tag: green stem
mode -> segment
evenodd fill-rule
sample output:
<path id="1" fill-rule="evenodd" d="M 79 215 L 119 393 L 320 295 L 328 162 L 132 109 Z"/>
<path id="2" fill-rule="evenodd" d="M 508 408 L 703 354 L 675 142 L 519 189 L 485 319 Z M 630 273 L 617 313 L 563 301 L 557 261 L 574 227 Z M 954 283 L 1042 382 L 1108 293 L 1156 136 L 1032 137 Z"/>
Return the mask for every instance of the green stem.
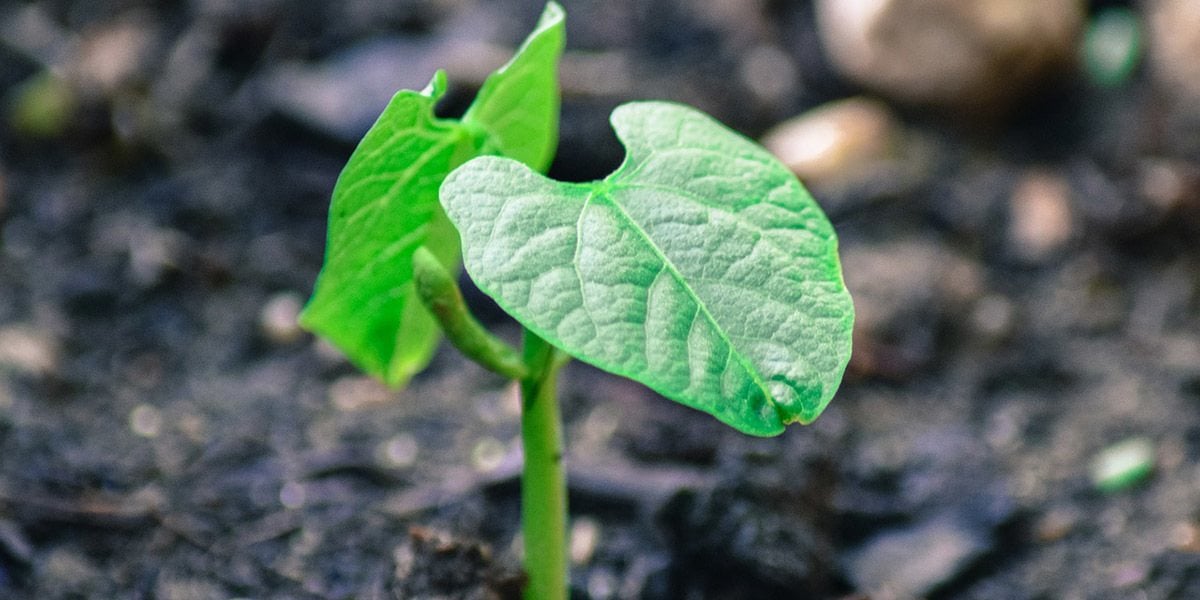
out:
<path id="1" fill-rule="evenodd" d="M 510 346 L 489 332 L 472 316 L 465 303 L 454 277 L 426 247 L 422 246 L 413 255 L 413 274 L 416 290 L 421 300 L 439 322 L 448 340 L 466 356 L 482 366 L 509 379 L 522 380 L 530 374 L 526 361 Z"/>
<path id="2" fill-rule="evenodd" d="M 525 552 L 525 568 L 530 579 L 524 595 L 525 600 L 565 600 L 567 596 L 567 545 L 566 538 L 567 504 L 563 462 L 563 448 L 559 409 L 556 393 L 557 375 L 565 361 L 561 352 L 529 330 L 524 331 L 524 357 L 530 375 L 521 380 L 522 409 L 521 430 L 525 460 L 522 483 L 522 529 Z"/>

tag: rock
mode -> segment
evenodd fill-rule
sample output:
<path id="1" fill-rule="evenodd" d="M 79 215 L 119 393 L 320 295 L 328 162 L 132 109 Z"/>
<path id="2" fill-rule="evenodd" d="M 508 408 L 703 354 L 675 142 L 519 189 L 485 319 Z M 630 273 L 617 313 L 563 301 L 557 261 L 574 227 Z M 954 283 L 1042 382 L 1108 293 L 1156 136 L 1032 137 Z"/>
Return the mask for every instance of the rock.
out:
<path id="1" fill-rule="evenodd" d="M 901 141 L 900 128 L 890 110 L 881 102 L 863 97 L 855 97 L 825 104 L 786 121 L 771 129 L 762 139 L 762 144 L 807 184 L 820 187 L 844 187 L 863 180 L 876 170 L 887 167 Z"/>
<path id="2" fill-rule="evenodd" d="M 331 404 L 341 411 L 353 411 L 374 405 L 379 405 L 387 402 L 393 398 L 393 394 L 380 382 L 370 377 L 355 375 L 348 375 L 338 379 L 329 387 L 328 394 Z"/>
<path id="3" fill-rule="evenodd" d="M 161 433 L 163 426 L 163 417 L 161 412 L 157 407 L 143 403 L 136 406 L 131 412 L 129 418 L 129 425 L 132 432 L 140 437 L 149 438 L 155 438 Z"/>
<path id="4" fill-rule="evenodd" d="M 52 549 L 40 558 L 35 566 L 38 579 L 43 582 L 47 589 L 55 589 L 63 597 L 110 597 L 113 592 L 111 583 L 101 567 L 85 554 L 66 547 Z"/>
<path id="5" fill-rule="evenodd" d="M 601 526 L 595 519 L 583 516 L 572 519 L 569 541 L 569 554 L 572 564 L 583 565 L 590 563 L 600 542 L 601 534 Z"/>
<path id="6" fill-rule="evenodd" d="M 904 529 L 885 532 L 868 541 L 849 561 L 848 574 L 860 592 L 870 593 L 871 597 L 905 599 L 923 597 L 950 581 L 990 548 L 990 541 L 984 536 L 950 519 L 933 519 Z"/>
<path id="7" fill-rule="evenodd" d="M 178 230 L 159 226 L 142 217 L 125 212 L 118 212 L 100 217 L 89 241 L 89 248 L 96 256 L 112 256 L 126 259 L 127 271 L 125 275 L 128 281 L 140 288 L 150 288 L 163 281 L 169 273 L 178 269 L 183 262 L 190 244 L 189 238 Z"/>
<path id="8" fill-rule="evenodd" d="M 1084 21 L 1083 0 L 1047 0 L 1033 3 L 1026 0 L 822 0 L 817 3 L 818 30 L 831 60 L 848 78 L 903 102 L 952 110 L 968 116 L 983 116 L 1003 113 L 1018 98 L 1073 65 Z"/>
<path id="9" fill-rule="evenodd" d="M 298 295 L 291 292 L 282 292 L 271 297 L 261 308 L 259 314 L 259 327 L 266 339 L 276 344 L 285 345 L 296 341 L 301 338 L 303 332 L 298 323 L 298 316 L 303 306 L 303 299 Z"/>
<path id="10" fill-rule="evenodd" d="M 47 332 L 30 326 L 14 325 L 0 328 L 0 369 L 9 368 L 26 375 L 48 375 L 57 370 L 59 362 L 59 350 L 57 341 Z"/>
<path id="11" fill-rule="evenodd" d="M 67 69 L 76 86 L 86 95 L 106 97 L 110 96 L 121 86 L 136 77 L 152 54 L 154 37 L 154 22 L 147 19 L 126 19 L 87 32 L 80 41 L 77 52 Z"/>
<path id="12" fill-rule="evenodd" d="M 779 106 L 788 98 L 794 96 L 799 86 L 799 77 L 796 66 L 790 55 L 778 46 L 766 44 L 750 48 L 743 56 L 738 67 L 740 78 L 752 94 L 762 102 L 771 106 Z"/>
<path id="13" fill-rule="evenodd" d="M 1200 103 L 1200 55 L 1200 3 L 1193 0 L 1151 0 L 1146 3 L 1147 10 L 1150 68 L 1157 82 L 1167 91 L 1181 100 L 1183 105 Z"/>
<path id="14" fill-rule="evenodd" d="M 165 574 L 158 577 L 155 588 L 155 597 L 161 600 L 199 600 L 228 597 L 227 592 L 216 583 L 197 578 L 179 577 L 173 574 Z"/>
<path id="15" fill-rule="evenodd" d="M 1016 185 L 1010 198 L 1009 211 L 1009 240 L 1013 253 L 1020 258 L 1029 262 L 1041 262 L 1061 251 L 1073 236 L 1073 219 L 1070 203 L 1070 187 L 1065 179 L 1049 172 L 1033 171 L 1024 176 Z"/>

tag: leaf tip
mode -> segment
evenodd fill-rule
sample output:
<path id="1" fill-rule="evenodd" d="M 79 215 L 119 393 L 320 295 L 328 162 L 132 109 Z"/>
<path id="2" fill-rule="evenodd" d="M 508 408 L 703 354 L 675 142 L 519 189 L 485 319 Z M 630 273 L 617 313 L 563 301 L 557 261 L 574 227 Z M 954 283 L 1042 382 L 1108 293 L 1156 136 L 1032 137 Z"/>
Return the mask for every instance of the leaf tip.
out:
<path id="1" fill-rule="evenodd" d="M 535 33 L 544 29 L 555 26 L 561 23 L 565 20 L 565 9 L 557 2 L 552 0 L 547 3 L 535 29 Z"/>
<path id="2" fill-rule="evenodd" d="M 439 100 L 445 93 L 448 86 L 448 79 L 445 69 L 438 69 L 434 74 L 427 86 L 422 90 L 421 94 L 435 101 Z"/>

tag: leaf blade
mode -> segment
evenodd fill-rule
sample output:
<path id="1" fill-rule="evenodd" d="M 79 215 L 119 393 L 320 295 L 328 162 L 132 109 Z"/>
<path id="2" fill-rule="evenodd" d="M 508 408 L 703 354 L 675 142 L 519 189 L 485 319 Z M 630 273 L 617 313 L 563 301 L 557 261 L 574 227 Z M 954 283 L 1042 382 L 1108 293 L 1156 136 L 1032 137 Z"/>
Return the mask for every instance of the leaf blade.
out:
<path id="1" fill-rule="evenodd" d="M 445 90 L 445 75 L 439 72 L 424 92 L 399 91 L 353 153 L 335 185 L 330 212 L 326 259 L 311 299 L 300 316 L 301 325 L 327 338 L 360 368 L 392 385 L 401 385 L 427 362 L 437 341 L 433 319 L 411 301 L 411 254 L 426 241 L 428 227 L 436 215 L 436 193 L 421 182 L 424 173 L 447 173 L 465 159 L 473 142 L 459 124 L 433 118 L 433 106 Z"/>
<path id="2" fill-rule="evenodd" d="M 556 69 L 544 65 L 556 65 L 565 45 L 565 12 L 557 2 L 548 2 L 535 28 L 509 62 L 487 78 L 478 93 L 476 100 L 463 117 L 464 125 L 477 125 L 489 132 L 487 154 L 497 154 L 515 159 L 543 172 L 548 168 L 557 146 L 560 102 Z"/>
<path id="3" fill-rule="evenodd" d="M 438 187 L 452 170 L 473 156 L 498 152 L 544 169 L 555 151 L 558 113 L 557 61 L 563 47 L 563 11 L 557 4 L 550 3 L 541 20 L 508 65 L 490 76 L 462 121 L 435 118 L 433 108 L 446 89 L 446 75 L 439 71 L 424 92 L 399 91 L 355 150 L 335 185 L 330 212 L 326 258 L 312 297 L 299 317 L 301 325 L 333 342 L 357 367 L 398 388 L 429 363 L 440 337 L 436 322 L 417 298 L 412 278 L 412 257 L 417 248 L 425 245 L 453 273 L 460 267 L 460 246 L 456 231 L 445 216 L 437 197 Z M 534 100 L 526 107 L 507 90 L 522 89 Z"/>
<path id="4" fill-rule="evenodd" d="M 458 169 L 442 187 L 442 203 L 462 234 L 466 267 L 478 286 L 527 327 L 581 360 L 636 380 L 674 400 L 705 411 L 749 434 L 768 435 L 780 432 L 787 423 L 815 419 L 833 395 L 849 357 L 853 310 L 841 279 L 832 227 L 799 182 L 765 151 L 694 110 L 668 103 L 631 103 L 615 110 L 612 122 L 629 153 L 626 162 L 605 180 L 588 184 L 555 183 L 504 159 L 479 158 Z"/>

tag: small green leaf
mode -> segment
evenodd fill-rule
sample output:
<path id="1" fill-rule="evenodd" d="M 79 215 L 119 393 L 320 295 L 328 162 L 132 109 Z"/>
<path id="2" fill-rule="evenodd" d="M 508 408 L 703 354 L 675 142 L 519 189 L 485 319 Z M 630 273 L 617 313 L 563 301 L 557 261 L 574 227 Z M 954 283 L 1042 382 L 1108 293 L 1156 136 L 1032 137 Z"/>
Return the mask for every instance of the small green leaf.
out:
<path id="1" fill-rule="evenodd" d="M 842 280 L 835 233 L 822 211 L 792 174 L 764 149 L 693 109 L 669 103 L 649 102 L 622 105 L 611 120 L 628 153 L 623 166 L 602 181 L 582 184 L 554 182 L 511 160 L 492 157 L 476 158 L 456 170 L 441 187 L 442 204 L 462 236 L 466 268 L 477 285 L 530 330 L 583 361 L 643 383 L 667 397 L 706 412 L 748 434 L 773 435 L 792 422 L 810 423 L 826 406 L 839 384 L 850 354 L 853 307 Z"/>
<path id="2" fill-rule="evenodd" d="M 540 170 L 546 167 L 555 150 L 559 107 L 556 70 L 564 39 L 563 11 L 557 4 L 549 3 L 539 24 L 508 64 L 488 78 L 463 120 L 438 119 L 432 110 L 446 88 L 446 75 L 439 71 L 425 92 L 402 90 L 396 94 L 350 158 L 335 186 L 330 211 L 326 258 L 313 295 L 299 319 L 303 326 L 327 338 L 362 369 L 397 387 L 426 366 L 439 340 L 437 324 L 415 295 L 412 279 L 412 257 L 417 248 L 425 246 L 452 272 L 459 270 L 459 240 L 437 201 L 437 189 L 452 170 L 474 156 L 497 153 L 516 158 Z"/>
<path id="3" fill-rule="evenodd" d="M 563 8 L 551 1 L 546 7 L 537 26 L 511 61 L 489 77 L 482 86 L 474 103 L 463 117 L 463 124 L 480 126 L 489 133 L 484 153 L 504 156 L 523 162 L 539 172 L 545 172 L 553 158 L 558 143 L 559 97 L 556 70 L 545 65 L 556 65 L 565 43 Z"/>

